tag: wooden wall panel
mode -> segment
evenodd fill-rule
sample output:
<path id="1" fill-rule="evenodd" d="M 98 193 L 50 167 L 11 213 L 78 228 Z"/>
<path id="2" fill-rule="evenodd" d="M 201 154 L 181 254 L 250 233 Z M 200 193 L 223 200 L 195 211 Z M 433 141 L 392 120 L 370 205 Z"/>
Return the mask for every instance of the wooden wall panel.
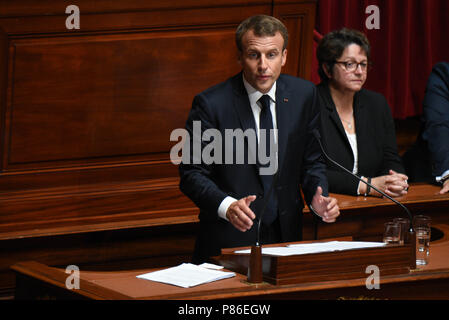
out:
<path id="1" fill-rule="evenodd" d="M 0 293 L 13 282 L 7 268 L 21 257 L 51 264 L 77 263 L 122 263 L 135 257 L 140 259 L 151 245 L 163 243 L 167 251 L 157 253 L 157 260 L 177 261 L 179 255 L 188 256 L 193 248 L 193 231 L 196 226 L 198 208 L 178 190 L 178 168 L 169 161 L 169 150 L 176 142 L 169 141 L 172 130 L 183 127 L 194 95 L 238 72 L 237 53 L 234 42 L 234 30 L 242 20 L 254 14 L 274 15 L 285 22 L 290 32 L 288 60 L 283 72 L 308 78 L 311 59 L 315 1 L 306 0 L 217 0 L 213 2 L 202 0 L 176 0 L 154 1 L 128 0 L 79 0 L 75 3 L 53 0 L 0 1 L 0 248 L 8 248 L 9 255 L 3 250 L 0 254 Z M 66 5 L 75 4 L 80 8 L 80 30 L 66 30 Z M 94 236 L 106 232 L 111 239 L 120 234 L 120 240 L 113 240 L 109 255 L 98 255 L 105 242 Z M 30 243 L 36 238 L 36 249 L 23 249 L 23 239 Z M 63 247 L 70 249 L 74 240 L 77 246 L 68 257 Z M 170 239 L 186 240 L 185 248 L 182 243 L 169 244 Z M 137 230 L 141 231 L 137 240 L 134 235 Z M 150 262 L 153 249 L 146 258 Z M 57 247 L 52 246 L 56 241 L 61 241 Z M 90 239 L 84 243 L 79 239 Z"/>
<path id="2" fill-rule="evenodd" d="M 11 41 L 13 66 L 8 88 L 11 92 L 10 109 L 11 117 L 7 131 L 4 155 L 7 165 L 4 169 L 8 171 L 33 168 L 66 166 L 65 162 L 83 158 L 83 163 L 107 157 L 108 159 L 139 155 L 141 159 L 169 160 L 168 156 L 171 145 L 169 138 L 171 130 L 184 127 L 186 116 L 195 93 L 227 78 L 239 70 L 234 56 L 225 51 L 212 52 L 204 48 L 217 47 L 232 48 L 234 28 L 221 28 L 210 31 L 192 30 L 165 32 L 155 32 L 75 38 L 40 38 L 36 41 L 20 40 Z"/>
<path id="3" fill-rule="evenodd" d="M 6 77 L 2 110 L 2 132 L 0 186 L 1 191 L 84 184 L 91 181 L 116 182 L 135 180 L 172 177 L 177 171 L 169 161 L 170 133 L 174 128 L 183 127 L 193 95 L 237 72 L 239 68 L 236 62 L 233 33 L 239 22 L 251 14 L 259 13 L 272 14 L 271 1 L 216 1 L 212 7 L 205 1 L 186 1 L 151 2 L 133 1 L 77 1 L 81 11 L 81 30 L 69 30 L 65 29 L 65 4 L 55 1 L 3 3 L 1 4 L 0 33 L 4 38 L 5 58 L 1 61 L 7 65 L 2 76 Z M 136 173 L 129 172 L 135 164 Z M 147 173 L 142 175 L 144 165 Z M 101 171 L 107 171 L 109 178 Z"/>
<path id="4" fill-rule="evenodd" d="M 286 1 L 283 4 L 282 0 L 278 5 L 274 6 L 273 10 L 273 15 L 279 18 L 286 26 L 289 32 L 289 44 L 288 49 L 287 62 L 284 68 L 283 72 L 302 77 L 306 79 L 310 79 L 311 69 L 311 64 L 313 52 L 313 30 L 315 18 L 315 1 L 302 1 L 301 3 L 291 4 Z"/>

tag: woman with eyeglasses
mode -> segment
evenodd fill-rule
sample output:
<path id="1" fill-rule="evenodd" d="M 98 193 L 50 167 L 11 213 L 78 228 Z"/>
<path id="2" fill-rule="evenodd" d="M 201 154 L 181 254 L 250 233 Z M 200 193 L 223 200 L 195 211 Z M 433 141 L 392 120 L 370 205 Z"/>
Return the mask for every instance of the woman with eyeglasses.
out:
<path id="1" fill-rule="evenodd" d="M 318 70 L 321 82 L 318 86 L 318 98 L 321 110 L 321 135 L 324 149 L 331 158 L 376 187 L 393 197 L 399 197 L 405 195 L 408 189 L 407 177 L 400 157 L 397 150 L 394 122 L 387 101 L 383 95 L 363 88 L 366 80 L 370 63 L 370 43 L 364 34 L 358 31 L 344 28 L 327 34 L 321 40 L 317 49 L 317 55 L 319 66 Z M 353 195 L 376 196 L 380 194 L 329 162 L 327 172 L 330 192 Z"/>

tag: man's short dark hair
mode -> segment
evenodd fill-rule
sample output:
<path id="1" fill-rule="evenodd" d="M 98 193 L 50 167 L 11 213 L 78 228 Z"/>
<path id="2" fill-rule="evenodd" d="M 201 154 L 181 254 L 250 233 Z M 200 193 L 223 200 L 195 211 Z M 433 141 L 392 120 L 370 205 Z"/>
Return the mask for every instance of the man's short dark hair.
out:
<path id="1" fill-rule="evenodd" d="M 249 30 L 253 30 L 254 34 L 259 37 L 266 36 L 275 36 L 278 31 L 284 39 L 284 43 L 283 50 L 287 47 L 288 41 L 288 33 L 287 29 L 283 23 L 279 20 L 271 16 L 263 15 L 255 15 L 257 16 L 252 16 L 243 21 L 238 27 L 236 31 L 235 38 L 237 47 L 239 51 L 243 51 L 242 44 L 242 39 L 245 33 L 249 31 Z"/>
<path id="2" fill-rule="evenodd" d="M 366 55 L 369 63 L 371 63 L 370 58 L 370 44 L 368 39 L 362 32 L 351 29 L 344 28 L 342 29 L 333 31 L 325 35 L 321 40 L 317 48 L 316 54 L 319 66 L 317 70 L 322 81 L 326 81 L 329 79 L 323 69 L 323 64 L 325 64 L 332 75 L 332 73 L 335 63 L 341 56 L 346 47 L 352 44 L 356 44 L 360 46 Z"/>

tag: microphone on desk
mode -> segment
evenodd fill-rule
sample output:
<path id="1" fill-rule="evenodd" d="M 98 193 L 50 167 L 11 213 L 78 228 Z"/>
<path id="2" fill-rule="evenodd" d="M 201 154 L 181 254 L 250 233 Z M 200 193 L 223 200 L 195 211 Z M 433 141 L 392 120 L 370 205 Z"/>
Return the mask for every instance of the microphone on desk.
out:
<path id="1" fill-rule="evenodd" d="M 366 181 L 365 181 L 360 177 L 349 170 L 332 159 L 328 156 L 324 149 L 321 142 L 321 138 L 320 134 L 316 128 L 314 131 L 313 129 L 313 134 L 316 139 L 318 142 L 321 150 L 325 157 L 331 162 L 339 168 L 346 172 L 376 191 L 396 204 L 403 208 L 410 220 L 410 227 L 409 231 L 410 233 L 414 233 L 413 224 L 413 217 L 410 211 L 401 203 L 377 188 L 370 183 Z"/>
<path id="2" fill-rule="evenodd" d="M 251 246 L 250 260 L 248 267 L 247 281 L 250 283 L 260 283 L 263 281 L 262 260 L 262 251 L 260 243 L 260 238 L 262 219 L 266 210 L 268 203 L 274 188 L 276 188 L 278 182 L 278 178 L 280 174 L 280 169 L 275 174 L 273 180 L 267 193 L 264 200 L 257 227 L 257 239 L 255 245 Z"/>

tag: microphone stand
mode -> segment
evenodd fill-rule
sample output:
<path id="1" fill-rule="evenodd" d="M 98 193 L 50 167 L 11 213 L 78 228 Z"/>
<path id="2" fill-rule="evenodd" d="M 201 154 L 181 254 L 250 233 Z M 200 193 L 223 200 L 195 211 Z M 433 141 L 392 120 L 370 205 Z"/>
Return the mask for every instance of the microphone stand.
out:
<path id="1" fill-rule="evenodd" d="M 377 188 L 370 183 L 369 183 L 358 176 L 329 157 L 325 151 L 323 145 L 322 147 L 321 138 L 319 133 L 316 129 L 312 132 L 318 142 L 321 150 L 325 157 L 331 162 L 339 168 L 353 176 L 373 189 L 396 204 L 403 208 L 409 218 L 410 222 L 409 235 L 409 242 L 412 248 L 412 256 L 411 258 L 415 264 L 416 252 L 416 234 L 413 227 L 413 217 L 410 211 L 401 203 Z"/>
<path id="2" fill-rule="evenodd" d="M 273 181 L 265 198 L 264 204 L 258 221 L 257 238 L 255 245 L 251 246 L 250 260 L 248 266 L 247 281 L 250 283 L 263 283 L 262 257 L 262 247 L 260 243 L 260 234 L 262 218 L 266 210 L 267 205 L 274 188 L 277 184 L 279 174 L 279 170 L 274 176 Z"/>

